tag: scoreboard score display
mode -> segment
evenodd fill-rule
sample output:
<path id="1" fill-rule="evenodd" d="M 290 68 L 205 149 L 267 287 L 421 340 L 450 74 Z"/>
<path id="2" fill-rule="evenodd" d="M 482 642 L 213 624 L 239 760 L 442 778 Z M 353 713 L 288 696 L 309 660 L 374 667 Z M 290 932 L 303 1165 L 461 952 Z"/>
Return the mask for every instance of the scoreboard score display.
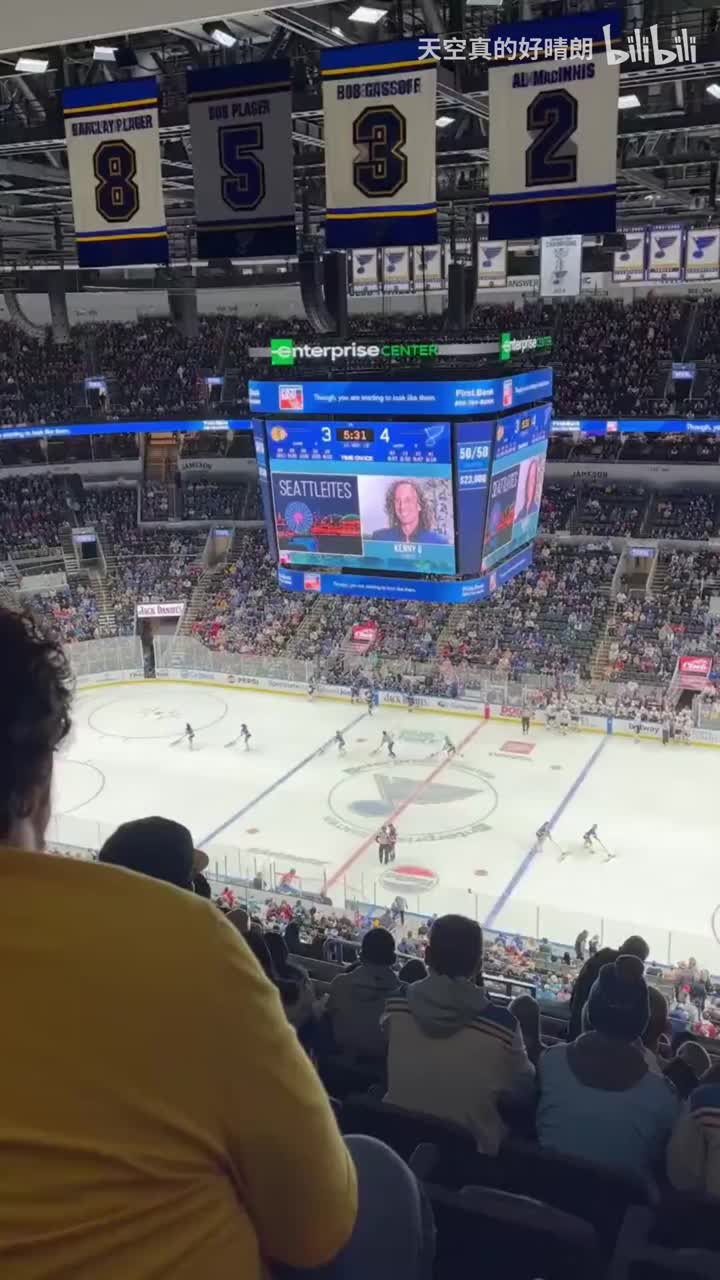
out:
<path id="1" fill-rule="evenodd" d="M 253 423 L 265 520 L 271 548 L 277 554 L 280 586 L 293 590 L 435 600 L 481 598 L 529 563 L 538 522 L 551 413 L 549 398 L 538 404 L 552 385 L 549 369 L 513 378 L 479 380 L 466 399 L 468 418 L 442 417 L 415 407 L 407 384 L 401 384 L 403 404 L 396 417 L 371 415 L 365 383 L 354 384 L 361 411 L 355 416 L 309 416 L 296 409 L 259 416 Z M 457 404 L 459 384 L 435 382 L 433 395 L 417 399 L 432 406 Z M 277 384 L 255 383 L 255 403 L 278 406 Z M 326 383 L 298 385 L 299 403 L 316 405 Z M 376 383 L 374 402 L 386 407 L 397 384 Z M 353 382 L 343 384 L 351 400 Z"/>

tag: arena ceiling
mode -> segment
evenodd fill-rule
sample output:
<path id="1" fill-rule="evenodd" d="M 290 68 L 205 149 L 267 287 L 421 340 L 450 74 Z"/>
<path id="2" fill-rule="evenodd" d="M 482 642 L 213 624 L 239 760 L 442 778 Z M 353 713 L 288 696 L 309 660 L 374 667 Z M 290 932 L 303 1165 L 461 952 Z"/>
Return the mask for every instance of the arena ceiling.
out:
<path id="1" fill-rule="evenodd" d="M 162 94 L 161 120 L 163 179 L 173 263 L 195 261 L 192 157 L 184 89 L 187 68 L 288 55 L 293 65 L 294 144 L 298 215 L 309 248 L 318 237 L 324 206 L 324 155 L 323 124 L 317 68 L 321 49 L 415 33 L 481 35 L 507 11 L 457 0 L 377 0 L 388 8 L 381 21 L 371 26 L 352 19 L 358 0 L 336 4 L 316 3 L 232 14 L 222 24 L 194 21 L 162 30 L 138 32 L 107 40 L 115 60 L 99 60 L 94 41 L 32 51 L 32 56 L 48 58 L 47 72 L 21 75 L 16 68 L 18 53 L 0 54 L 0 264 L 4 269 L 74 263 L 72 211 L 61 110 L 62 87 L 157 73 Z M 707 90 L 717 83 L 720 96 L 720 36 L 713 10 L 684 10 L 662 28 L 669 44 L 672 27 L 682 27 L 697 36 L 697 64 L 688 66 L 622 68 L 621 94 L 636 94 L 639 106 L 620 111 L 618 162 L 620 223 L 715 220 L 720 127 L 720 99 Z M 488 125 L 487 69 L 480 61 L 439 64 L 439 114 L 452 122 L 437 131 L 438 188 L 442 238 L 466 239 L 486 204 Z M 227 47 L 210 34 L 219 25 L 225 28 Z M 633 5 L 635 23 L 643 21 L 637 4 Z"/>

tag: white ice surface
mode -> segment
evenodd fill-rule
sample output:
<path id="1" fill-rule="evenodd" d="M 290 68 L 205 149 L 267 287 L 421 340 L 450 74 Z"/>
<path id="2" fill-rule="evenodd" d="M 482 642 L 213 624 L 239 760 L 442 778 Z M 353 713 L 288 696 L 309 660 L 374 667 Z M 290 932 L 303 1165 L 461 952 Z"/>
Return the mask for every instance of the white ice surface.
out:
<path id="1" fill-rule="evenodd" d="M 388 904 L 398 890 L 421 912 L 458 910 L 505 929 L 570 942 L 582 926 L 615 943 L 632 932 L 643 932 L 659 961 L 696 954 L 702 963 L 720 972 L 720 951 L 711 925 L 720 894 L 714 883 L 720 758 L 715 750 L 578 733 L 564 737 L 533 728 L 527 757 L 503 752 L 504 744 L 522 742 L 519 726 L 419 711 L 379 708 L 370 719 L 364 709 L 345 703 L 229 689 L 151 682 L 79 693 L 72 735 L 57 761 L 52 839 L 96 849 L 120 821 L 155 813 L 183 821 L 220 870 L 233 874 L 294 868 L 306 890 L 318 890 L 324 881 L 335 904 L 346 895 Z M 388 875 L 378 865 L 374 831 L 393 812 L 399 833 L 397 858 Z M 582 852 L 581 833 L 594 822 L 613 860 Z M 396 734 L 396 763 L 376 750 L 383 727 Z M 553 819 L 553 843 L 538 852 L 533 834 L 542 821 Z M 236 737 L 244 720 L 252 732 L 251 750 L 225 746 Z M 438 753 L 445 733 L 460 747 L 455 761 Z M 348 754 L 340 758 L 331 737 L 339 727 L 345 733 Z M 195 750 L 178 740 L 188 720 L 196 731 Z"/>

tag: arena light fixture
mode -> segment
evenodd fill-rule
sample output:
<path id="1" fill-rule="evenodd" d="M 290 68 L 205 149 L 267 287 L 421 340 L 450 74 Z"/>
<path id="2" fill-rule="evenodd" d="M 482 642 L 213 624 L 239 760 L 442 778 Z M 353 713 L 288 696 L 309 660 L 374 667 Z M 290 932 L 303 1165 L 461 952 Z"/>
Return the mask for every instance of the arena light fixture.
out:
<path id="1" fill-rule="evenodd" d="M 93 59 L 98 62 L 115 63 L 117 48 L 113 46 L 103 45 L 95 45 L 93 49 Z"/>
<path id="2" fill-rule="evenodd" d="M 237 38 L 230 29 L 225 22 L 211 22 L 202 25 L 205 31 L 214 42 L 226 48 L 234 47 L 237 43 Z"/>
<path id="3" fill-rule="evenodd" d="M 622 110 L 625 109 L 636 108 L 640 106 L 640 101 L 636 94 L 630 93 L 631 94 L 620 95 L 618 101 L 618 108 Z"/>
<path id="4" fill-rule="evenodd" d="M 47 71 L 49 66 L 49 59 L 41 58 L 36 58 L 24 55 L 21 55 L 18 59 L 15 67 L 15 71 L 22 74 L 41 74 Z"/>
<path id="5" fill-rule="evenodd" d="M 446 115 L 442 115 L 436 118 L 436 128 L 444 128 L 450 125 L 454 122 L 452 117 Z"/>
<path id="6" fill-rule="evenodd" d="M 720 99 L 720 84 L 716 83 L 712 83 L 706 86 L 706 92 L 711 96 L 716 99 Z"/>
<path id="7" fill-rule="evenodd" d="M 387 10 L 367 5 L 361 4 L 349 15 L 349 19 L 353 21 L 368 24 L 377 24 L 386 16 Z"/>

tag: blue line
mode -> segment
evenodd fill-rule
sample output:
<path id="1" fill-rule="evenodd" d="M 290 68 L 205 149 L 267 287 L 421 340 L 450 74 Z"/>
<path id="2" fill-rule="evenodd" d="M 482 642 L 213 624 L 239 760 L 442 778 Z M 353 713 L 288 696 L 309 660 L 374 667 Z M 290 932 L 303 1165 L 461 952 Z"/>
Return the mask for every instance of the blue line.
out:
<path id="1" fill-rule="evenodd" d="M 203 848 L 205 844 L 214 839 L 287 781 L 311 761 L 320 755 L 334 740 L 334 735 L 325 741 L 290 769 L 278 778 L 218 827 L 199 841 L 197 848 Z M 365 711 L 341 729 L 341 733 L 347 733 L 369 714 Z"/>
<path id="2" fill-rule="evenodd" d="M 491 909 L 483 924 L 484 928 L 490 928 L 502 909 L 529 869 L 541 848 L 540 844 L 536 840 Z M 609 737 L 605 735 L 572 784 L 549 821 L 549 827 L 551 831 L 585 780 L 607 744 Z"/>

